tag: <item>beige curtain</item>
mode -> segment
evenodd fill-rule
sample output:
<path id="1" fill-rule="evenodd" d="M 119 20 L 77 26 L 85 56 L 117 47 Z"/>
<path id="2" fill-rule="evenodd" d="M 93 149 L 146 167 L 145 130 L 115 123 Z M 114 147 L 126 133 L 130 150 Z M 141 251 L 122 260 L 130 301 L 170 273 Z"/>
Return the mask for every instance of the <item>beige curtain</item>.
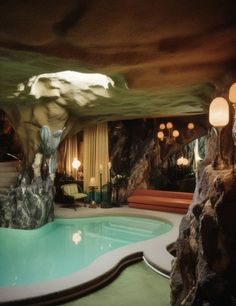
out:
<path id="1" fill-rule="evenodd" d="M 66 139 L 65 140 L 60 148 L 59 152 L 60 156 L 60 161 L 58 167 L 58 171 L 61 172 L 65 171 L 68 175 L 71 175 L 76 178 L 76 170 L 72 168 L 72 163 L 74 159 L 75 158 L 79 159 L 82 162 L 79 158 L 79 144 L 77 134 Z"/>
<path id="2" fill-rule="evenodd" d="M 103 123 L 89 128 L 84 128 L 84 145 L 83 143 L 84 149 L 83 155 L 84 161 L 83 165 L 84 173 L 84 190 L 87 191 L 90 184 L 91 177 L 95 177 L 95 185 L 100 187 L 100 178 L 102 177 L 102 185 L 107 183 L 109 176 L 108 164 L 109 160 L 108 145 L 108 132 L 107 123 Z M 102 176 L 100 176 L 101 172 Z"/>

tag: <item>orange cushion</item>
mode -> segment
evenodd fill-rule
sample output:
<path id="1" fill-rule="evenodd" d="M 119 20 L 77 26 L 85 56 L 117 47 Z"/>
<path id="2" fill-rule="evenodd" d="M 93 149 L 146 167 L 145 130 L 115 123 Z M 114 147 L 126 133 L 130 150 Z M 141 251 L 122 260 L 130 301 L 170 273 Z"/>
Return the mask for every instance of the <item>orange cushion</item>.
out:
<path id="1" fill-rule="evenodd" d="M 133 203 L 129 203 L 129 207 L 134 208 L 143 209 L 154 210 L 167 212 L 171 212 L 184 214 L 188 211 L 188 207 L 172 207 L 157 205 L 145 204 Z"/>
<path id="2" fill-rule="evenodd" d="M 182 192 L 168 191 L 159 190 L 145 189 L 136 189 L 132 192 L 131 196 L 138 195 L 142 196 L 143 195 L 148 196 L 152 196 L 171 197 L 175 198 L 178 197 L 178 198 L 191 199 L 191 201 L 193 197 L 193 193 Z"/>
<path id="3" fill-rule="evenodd" d="M 128 198 L 128 202 L 131 203 L 149 204 L 156 205 L 161 205 L 169 207 L 189 207 L 190 203 L 191 205 L 191 200 L 187 199 L 175 198 L 155 196 L 144 196 L 138 195 L 140 196 L 131 196 Z"/>

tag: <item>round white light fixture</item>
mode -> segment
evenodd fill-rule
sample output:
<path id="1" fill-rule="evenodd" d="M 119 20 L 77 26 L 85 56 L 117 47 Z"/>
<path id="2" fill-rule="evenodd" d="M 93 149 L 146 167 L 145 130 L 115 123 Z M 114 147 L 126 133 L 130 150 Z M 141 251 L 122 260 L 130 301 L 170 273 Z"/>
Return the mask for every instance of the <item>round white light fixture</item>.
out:
<path id="1" fill-rule="evenodd" d="M 164 133 L 161 131 L 160 130 L 157 134 L 157 137 L 161 140 L 165 139 L 164 138 Z"/>
<path id="2" fill-rule="evenodd" d="M 232 103 L 236 103 L 236 82 L 232 84 L 229 91 L 229 99 Z"/>
<path id="3" fill-rule="evenodd" d="M 179 166 L 184 165 L 182 166 L 187 166 L 189 162 L 187 158 L 184 158 L 182 155 L 181 157 L 177 159 L 176 164 Z"/>
<path id="4" fill-rule="evenodd" d="M 176 162 L 178 166 L 182 165 L 183 163 L 183 156 L 182 156 L 176 160 L 178 161 Z"/>
<path id="5" fill-rule="evenodd" d="M 166 127 L 168 129 L 174 128 L 173 127 L 173 126 L 172 122 L 167 122 Z"/>
<path id="6" fill-rule="evenodd" d="M 78 170 L 79 166 L 80 168 L 81 162 L 76 158 L 75 157 L 72 163 L 72 167 L 77 170 Z"/>
<path id="7" fill-rule="evenodd" d="M 194 129 L 194 124 L 190 122 L 189 124 L 188 122 L 187 128 L 190 130 Z"/>
<path id="8" fill-rule="evenodd" d="M 179 137 L 179 131 L 178 130 L 174 130 L 172 134 L 172 136 L 176 138 Z"/>
<path id="9" fill-rule="evenodd" d="M 164 123 L 161 123 L 159 126 L 160 129 L 163 130 L 164 130 L 166 126 L 165 125 Z"/>
<path id="10" fill-rule="evenodd" d="M 212 126 L 217 127 L 222 127 L 226 126 L 229 122 L 229 106 L 227 100 L 222 97 L 217 97 L 211 102 L 209 112 L 209 121 Z"/>

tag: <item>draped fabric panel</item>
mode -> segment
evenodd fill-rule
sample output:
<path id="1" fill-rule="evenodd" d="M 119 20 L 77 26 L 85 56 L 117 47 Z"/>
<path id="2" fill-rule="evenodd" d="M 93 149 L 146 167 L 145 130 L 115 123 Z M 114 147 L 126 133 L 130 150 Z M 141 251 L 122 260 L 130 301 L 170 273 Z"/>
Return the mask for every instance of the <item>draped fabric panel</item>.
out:
<path id="1" fill-rule="evenodd" d="M 63 144 L 60 148 L 60 161 L 58 165 L 58 171 L 60 172 L 64 172 L 64 171 L 69 175 L 71 175 L 75 177 L 76 179 L 77 172 L 76 174 L 76 170 L 72 168 L 72 163 L 75 157 L 79 159 L 79 146 L 77 134 L 66 139 L 65 140 Z"/>
<path id="2" fill-rule="evenodd" d="M 88 191 L 91 177 L 95 177 L 95 185 L 99 187 L 100 185 L 100 178 L 102 178 L 102 185 L 107 183 L 109 176 L 108 161 L 109 163 L 108 140 L 108 132 L 107 123 L 103 123 L 98 125 L 84 129 L 84 154 L 83 152 L 84 160 L 83 164 L 84 168 L 84 190 Z M 101 172 L 102 176 L 99 176 Z"/>

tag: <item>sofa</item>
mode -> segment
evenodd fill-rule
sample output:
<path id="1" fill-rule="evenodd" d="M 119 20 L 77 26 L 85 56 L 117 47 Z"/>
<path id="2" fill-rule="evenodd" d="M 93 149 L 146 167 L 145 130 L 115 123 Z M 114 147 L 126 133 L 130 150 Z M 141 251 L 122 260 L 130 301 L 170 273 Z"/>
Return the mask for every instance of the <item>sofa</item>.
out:
<path id="1" fill-rule="evenodd" d="M 139 189 L 135 189 L 128 198 L 128 206 L 132 208 L 136 208 L 153 210 L 157 210 L 161 211 L 178 213 L 185 214 L 188 210 L 189 206 L 192 202 L 193 197 L 193 193 L 182 192 L 168 191 L 159 190 Z"/>

